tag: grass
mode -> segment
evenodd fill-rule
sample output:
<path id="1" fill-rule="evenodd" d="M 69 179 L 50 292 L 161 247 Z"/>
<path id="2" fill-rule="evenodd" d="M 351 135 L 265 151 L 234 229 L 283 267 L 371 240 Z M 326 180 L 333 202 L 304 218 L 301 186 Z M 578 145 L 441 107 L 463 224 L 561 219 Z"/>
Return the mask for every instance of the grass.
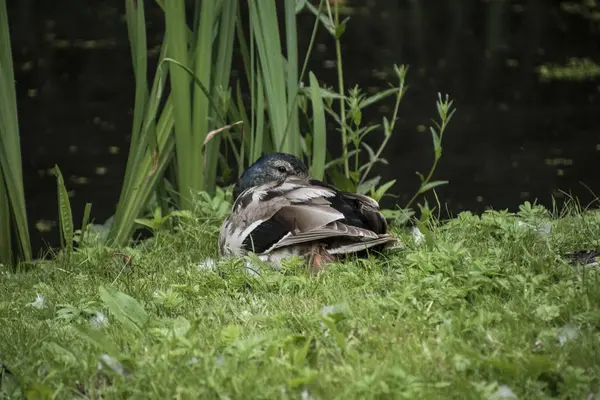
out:
<path id="1" fill-rule="evenodd" d="M 80 248 L 68 258 L 62 254 L 40 266 L 15 274 L 0 271 L 0 306 L 2 361 L 15 375 L 4 376 L 1 392 L 21 391 L 31 398 L 224 398 L 300 398 L 304 399 L 359 398 L 454 398 L 458 399 L 507 398 L 512 394 L 522 399 L 555 398 L 581 399 L 600 389 L 600 268 L 571 267 L 562 257 L 568 251 L 600 248 L 600 212 L 570 212 L 553 218 L 542 208 L 525 204 L 517 215 L 496 211 L 477 216 L 466 213 L 444 223 L 424 223 L 425 239 L 417 243 L 408 231 L 397 230 L 408 246 L 397 253 L 337 263 L 316 277 L 310 277 L 298 262 L 291 261 L 284 271 L 271 271 L 242 259 L 218 260 L 216 246 L 218 223 L 199 214 L 180 219 L 173 230 L 159 230 L 155 237 L 135 247 L 110 249 L 96 244 Z M 551 222 L 552 234 L 543 234 Z"/>

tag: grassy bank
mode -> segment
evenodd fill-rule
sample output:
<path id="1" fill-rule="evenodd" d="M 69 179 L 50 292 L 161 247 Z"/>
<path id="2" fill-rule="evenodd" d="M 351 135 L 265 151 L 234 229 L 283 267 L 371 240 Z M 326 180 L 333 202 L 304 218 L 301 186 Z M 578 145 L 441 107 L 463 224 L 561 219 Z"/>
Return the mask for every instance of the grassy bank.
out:
<path id="1" fill-rule="evenodd" d="M 572 213 L 551 219 L 542 209 L 526 208 L 517 216 L 494 211 L 479 217 L 466 213 L 444 224 L 434 224 L 420 241 L 406 231 L 399 231 L 408 248 L 382 257 L 336 263 L 318 277 L 309 277 L 298 263 L 291 262 L 283 272 L 271 271 L 246 260 L 217 260 L 218 222 L 195 217 L 181 220 L 174 232 L 159 232 L 156 237 L 135 248 L 110 249 L 91 246 L 14 275 L 4 266 L 0 278 L 0 346 L 3 362 L 14 374 L 5 374 L 0 392 L 29 394 L 33 398 L 98 398 L 101 394 L 108 398 L 293 398 L 297 399 L 362 398 L 560 398 L 583 399 L 600 389 L 600 268 L 573 266 L 562 257 L 566 252 L 600 247 L 600 212 Z"/>

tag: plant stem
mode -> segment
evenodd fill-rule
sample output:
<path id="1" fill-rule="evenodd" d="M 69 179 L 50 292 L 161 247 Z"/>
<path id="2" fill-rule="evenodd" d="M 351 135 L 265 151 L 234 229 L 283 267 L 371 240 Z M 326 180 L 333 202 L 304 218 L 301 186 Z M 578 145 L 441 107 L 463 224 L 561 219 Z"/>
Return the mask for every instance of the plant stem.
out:
<path id="1" fill-rule="evenodd" d="M 430 181 L 437 166 L 438 161 L 441 157 L 436 155 L 433 163 L 426 178 L 422 182 L 419 189 L 415 193 L 409 201 L 404 208 L 407 209 L 421 193 L 420 189 Z M 440 147 L 444 132 L 449 122 L 450 118 L 442 119 L 442 123 L 439 129 Z"/>
<path id="2" fill-rule="evenodd" d="M 331 8 L 328 0 L 326 3 L 330 19 L 334 28 L 334 35 L 336 47 L 336 58 L 338 78 L 338 82 L 340 98 L 340 114 L 341 124 L 342 146 L 342 156 L 344 159 L 344 173 L 346 178 L 350 178 L 348 156 L 346 122 L 346 115 L 344 93 L 345 92 L 344 87 L 343 72 L 341 50 L 341 43 L 338 35 L 339 17 L 339 6 L 337 2 L 335 2 L 334 9 L 334 20 L 331 15 Z"/>
<path id="3" fill-rule="evenodd" d="M 396 123 L 399 106 L 405 92 L 404 81 L 402 80 L 399 87 L 394 110 L 391 123 L 389 127 L 389 133 L 386 132 L 385 137 L 382 143 L 376 153 L 374 160 L 378 160 L 380 157 L 387 143 L 391 137 Z M 369 164 L 359 182 L 359 185 L 363 183 L 371 170 L 375 162 Z"/>

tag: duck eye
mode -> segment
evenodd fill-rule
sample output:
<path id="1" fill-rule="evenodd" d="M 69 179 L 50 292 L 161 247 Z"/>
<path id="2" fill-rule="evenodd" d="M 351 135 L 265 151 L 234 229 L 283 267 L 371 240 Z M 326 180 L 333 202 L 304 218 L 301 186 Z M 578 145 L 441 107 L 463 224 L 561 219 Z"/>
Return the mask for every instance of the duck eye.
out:
<path id="1" fill-rule="evenodd" d="M 278 166 L 277 169 L 280 173 L 286 173 L 287 171 L 287 169 L 283 166 Z"/>

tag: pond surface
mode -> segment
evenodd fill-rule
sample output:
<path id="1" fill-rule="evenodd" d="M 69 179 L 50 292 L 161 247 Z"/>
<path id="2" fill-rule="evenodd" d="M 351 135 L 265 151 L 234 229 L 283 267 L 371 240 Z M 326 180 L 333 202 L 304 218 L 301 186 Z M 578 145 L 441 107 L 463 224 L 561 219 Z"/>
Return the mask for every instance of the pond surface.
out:
<path id="1" fill-rule="evenodd" d="M 438 91 L 454 98 L 457 112 L 445 135 L 443 157 L 434 178 L 451 181 L 439 190 L 440 199 L 447 204 L 444 211 L 453 215 L 462 210 L 483 211 L 486 207 L 515 209 L 527 199 L 551 206 L 553 196 L 560 200 L 567 191 L 579 197 L 585 206 L 593 197 L 585 186 L 600 193 L 600 80 L 570 81 L 543 81 L 536 69 L 546 63 L 566 64 L 571 57 L 585 57 L 600 63 L 600 24 L 564 11 L 564 3 L 539 0 L 519 1 L 417 1 L 345 1 L 350 19 L 343 40 L 343 63 L 347 87 L 357 84 L 370 93 L 387 88 L 392 64 L 409 64 L 409 90 L 402 104 L 396 131 L 384 155 L 390 163 L 375 170 L 384 180 L 398 179 L 392 191 L 401 197 L 382 201 L 384 206 L 403 205 L 418 187 L 415 171 L 426 172 L 432 160 L 431 137 L 425 128 L 436 115 L 435 106 Z M 74 217 L 78 227 L 86 201 L 93 203 L 92 216 L 100 223 L 114 213 L 125 165 L 133 101 L 133 79 L 122 0 L 87 2 L 72 0 L 37 1 L 21 0 L 8 3 L 16 74 L 26 193 L 34 248 L 58 244 L 57 227 L 56 182 L 49 170 L 58 163 L 71 191 Z M 322 32 L 310 67 L 321 80 L 331 86 L 336 84 L 333 41 Z M 148 8 L 150 46 L 156 46 L 162 38 L 162 14 L 157 8 Z M 303 14 L 298 21 L 302 34 L 300 49 L 306 48 L 312 26 L 311 14 Z M 383 115 L 390 115 L 391 102 L 365 113 L 366 120 L 380 122 Z M 331 145 L 334 149 L 339 140 L 332 132 Z M 377 145 L 376 133 L 370 144 Z"/>

